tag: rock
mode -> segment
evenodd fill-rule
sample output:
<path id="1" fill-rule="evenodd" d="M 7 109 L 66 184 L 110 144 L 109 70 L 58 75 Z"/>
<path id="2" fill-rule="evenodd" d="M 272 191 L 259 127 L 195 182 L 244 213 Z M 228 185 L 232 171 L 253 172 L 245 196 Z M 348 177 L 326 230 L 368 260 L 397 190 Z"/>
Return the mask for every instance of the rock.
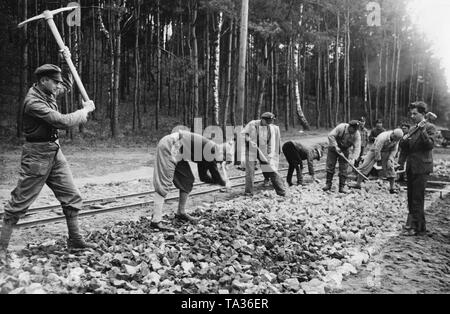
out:
<path id="1" fill-rule="evenodd" d="M 165 279 L 164 281 L 160 283 L 160 287 L 163 288 L 170 288 L 170 287 L 174 286 L 174 281 L 168 280 L 170 279 Z"/>
<path id="2" fill-rule="evenodd" d="M 307 294 L 325 294 L 325 283 L 324 283 L 319 280 L 315 278 L 310 281 L 305 283 L 301 283 L 301 289 Z"/>
<path id="3" fill-rule="evenodd" d="M 337 267 L 341 266 L 343 264 L 340 260 L 336 259 L 328 259 L 320 263 L 325 266 L 327 266 L 326 267 L 328 271 L 332 271 L 337 269 Z M 334 252 L 332 254 L 336 252 L 334 250 Z"/>
<path id="4" fill-rule="evenodd" d="M 253 280 L 254 277 L 252 275 L 246 274 L 245 273 L 240 275 L 242 283 L 243 282 L 248 282 L 252 280 Z"/>
<path id="5" fill-rule="evenodd" d="M 21 287 L 17 288 L 13 290 L 10 292 L 8 293 L 13 295 L 18 294 L 23 294 L 25 293 L 25 289 L 24 287 Z"/>
<path id="6" fill-rule="evenodd" d="M 67 278 L 67 285 L 73 287 L 79 287 L 81 284 L 82 286 L 81 276 L 85 274 L 84 269 L 81 268 L 81 267 L 78 267 L 71 269 L 68 277 Z"/>
<path id="7" fill-rule="evenodd" d="M 47 294 L 45 290 L 44 289 L 41 284 L 37 283 L 32 283 L 31 285 L 25 288 L 25 293 L 28 294 Z"/>
<path id="8" fill-rule="evenodd" d="M 183 271 L 187 274 L 191 273 L 192 271 L 195 267 L 193 263 L 191 262 L 187 262 L 183 261 L 181 265 L 183 269 Z"/>
<path id="9" fill-rule="evenodd" d="M 163 268 L 163 267 L 159 261 L 155 260 L 151 261 L 151 266 L 154 271 L 158 271 L 159 269 Z"/>
<path id="10" fill-rule="evenodd" d="M 346 276 L 350 274 L 357 274 L 357 270 L 356 269 L 353 265 L 348 263 L 344 263 L 344 264 L 336 269 L 336 271 L 340 273 L 344 276 Z"/>
<path id="11" fill-rule="evenodd" d="M 296 292 L 299 290 L 300 290 L 300 284 L 297 278 L 289 278 L 291 279 L 286 279 L 283 284 L 285 286 L 289 289 L 292 290 Z"/>
<path id="12" fill-rule="evenodd" d="M 369 259 L 369 255 L 365 253 L 362 253 L 358 252 L 350 258 L 349 262 L 356 268 L 360 267 L 363 264 L 367 263 Z"/>
<path id="13" fill-rule="evenodd" d="M 128 275 L 133 276 L 139 271 L 139 267 L 128 265 L 124 264 L 125 269 L 127 274 L 130 274 Z"/>
<path id="14" fill-rule="evenodd" d="M 18 279 L 20 285 L 25 286 L 30 284 L 30 273 L 28 272 L 23 272 L 19 274 Z"/>
<path id="15" fill-rule="evenodd" d="M 233 280 L 232 285 L 233 288 L 244 291 L 245 290 L 254 286 L 253 285 L 252 283 L 245 283 L 238 280 Z"/>
<path id="16" fill-rule="evenodd" d="M 144 279 L 143 282 L 146 284 L 152 285 L 153 284 L 158 285 L 160 282 L 161 277 L 158 273 L 154 272 L 150 272 Z"/>
<path id="17" fill-rule="evenodd" d="M 343 277 L 342 273 L 338 272 L 329 272 L 323 279 L 323 281 L 327 283 L 327 286 L 333 289 L 339 289 L 342 287 L 342 283 Z"/>

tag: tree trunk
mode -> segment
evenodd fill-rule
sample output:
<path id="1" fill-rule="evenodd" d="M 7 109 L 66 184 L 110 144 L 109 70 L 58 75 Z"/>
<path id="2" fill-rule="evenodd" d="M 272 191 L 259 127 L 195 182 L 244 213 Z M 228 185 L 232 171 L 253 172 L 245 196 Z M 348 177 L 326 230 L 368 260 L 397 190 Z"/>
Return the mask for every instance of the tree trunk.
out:
<path id="1" fill-rule="evenodd" d="M 289 44 L 287 48 L 286 55 L 286 86 L 285 105 L 286 103 L 285 110 L 285 128 L 287 132 L 289 130 L 290 102 L 290 82 L 291 78 L 290 69 L 291 68 L 290 64 L 291 62 L 290 57 L 291 45 L 291 41 L 289 41 Z"/>
<path id="2" fill-rule="evenodd" d="M 401 49 L 402 49 L 400 37 L 400 33 L 398 33 L 397 44 L 397 63 L 396 68 L 395 89 L 395 95 L 394 102 L 395 100 L 394 107 L 394 127 L 396 127 L 398 123 L 399 95 L 399 72 L 401 56 Z"/>
<path id="3" fill-rule="evenodd" d="M 121 56 L 122 52 L 121 51 L 121 22 L 122 16 L 120 15 L 116 18 L 115 25 L 115 38 L 116 36 L 114 50 L 115 50 L 114 55 L 114 70 L 113 101 L 112 136 L 114 139 L 118 137 L 119 118 L 120 86 L 120 78 Z"/>
<path id="4" fill-rule="evenodd" d="M 233 41 L 234 35 L 233 37 L 234 29 L 234 23 L 233 19 L 230 19 L 230 27 L 228 45 L 228 52 L 227 69 L 226 90 L 226 97 L 224 105 L 223 127 L 224 131 L 226 127 L 228 120 L 228 113 L 230 102 L 231 96 L 231 92 L 232 58 Z"/>
<path id="5" fill-rule="evenodd" d="M 135 49 L 134 53 L 135 61 L 135 76 L 134 93 L 133 116 L 133 122 L 132 127 L 133 131 L 136 131 L 136 125 L 140 129 L 142 128 L 140 114 L 139 110 L 140 96 L 140 67 L 139 44 L 140 20 L 141 0 L 135 0 L 136 10 L 136 24 L 135 45 Z"/>
<path id="6" fill-rule="evenodd" d="M 303 71 L 300 69 L 299 54 L 299 44 L 295 42 L 294 48 L 293 46 L 294 52 L 293 58 L 294 62 L 294 78 L 293 82 L 294 84 L 294 93 L 295 97 L 296 109 L 297 116 L 304 130 L 309 130 L 310 126 L 304 114 L 301 101 L 300 92 L 299 82 L 298 78 L 299 74 Z"/>
<path id="7" fill-rule="evenodd" d="M 335 103 L 336 107 L 335 116 L 335 124 L 337 125 L 339 121 L 340 101 L 340 84 L 339 73 L 340 58 L 339 54 L 340 38 L 340 13 L 338 9 L 337 16 L 337 27 L 336 38 L 335 65 Z"/>
<path id="8" fill-rule="evenodd" d="M 199 111 L 199 78 L 198 55 L 198 47 L 196 33 L 196 28 L 198 8 L 198 1 L 194 0 L 193 7 L 191 7 L 191 26 L 190 24 L 191 30 L 191 60 L 194 74 L 193 77 L 193 103 L 192 118 L 198 117 Z M 192 119 L 191 124 L 194 123 Z"/>
<path id="9" fill-rule="evenodd" d="M 161 28 L 160 5 L 160 0 L 157 0 L 156 26 L 157 42 L 156 53 L 157 51 L 157 57 L 156 86 L 156 94 L 155 119 L 155 130 L 159 130 L 160 109 L 161 103 L 161 75 L 162 77 L 161 70 Z"/>
<path id="10" fill-rule="evenodd" d="M 210 38 L 209 40 L 210 13 L 208 9 L 206 15 L 205 38 L 205 45 L 206 49 L 205 62 L 205 90 L 204 113 L 204 121 L 205 125 L 208 125 L 209 118 L 209 114 L 210 92 Z"/>
<path id="11" fill-rule="evenodd" d="M 381 95 L 380 95 L 382 84 L 382 59 L 383 55 L 384 37 L 383 40 L 380 50 L 379 56 L 379 78 L 377 88 L 376 98 L 375 111 L 375 117 L 371 117 L 370 120 L 370 124 L 371 126 L 375 119 L 378 119 L 379 109 L 380 99 Z"/>
<path id="12" fill-rule="evenodd" d="M 255 119 L 261 116 L 262 112 L 261 112 L 263 104 L 265 91 L 266 80 L 266 76 L 264 72 L 260 79 L 259 94 L 257 104 L 256 115 Z M 264 45 L 263 52 L 264 56 L 263 63 L 264 71 L 265 73 L 267 69 L 268 67 L 268 47 L 267 40 L 264 40 Z"/>
<path id="13" fill-rule="evenodd" d="M 22 135 L 23 119 L 23 104 L 26 92 L 28 85 L 28 74 L 29 70 L 28 59 L 28 38 L 27 33 L 28 29 L 26 24 L 23 28 L 22 35 L 23 44 L 22 47 L 22 53 L 20 75 L 20 81 L 18 105 L 17 115 L 16 120 L 17 124 L 16 129 L 16 134 L 19 139 Z M 28 18 L 27 5 L 28 7 L 27 0 L 22 0 L 22 12 L 21 17 L 25 20 Z M 20 0 L 18 3 L 18 8 L 20 8 Z"/>
<path id="14" fill-rule="evenodd" d="M 219 120 L 220 104 L 219 93 L 220 87 L 219 89 L 220 66 L 220 53 L 221 33 L 223 21 L 223 13 L 219 12 L 218 16 L 217 27 L 217 34 L 216 39 L 214 44 L 215 46 L 214 74 L 213 87 L 214 102 L 213 113 L 213 125 L 219 125 Z"/>
<path id="15" fill-rule="evenodd" d="M 239 63 L 238 80 L 238 90 L 236 110 L 236 125 L 241 126 L 244 122 L 244 114 L 245 92 L 245 84 L 246 64 L 247 46 L 248 24 L 248 16 L 249 0 L 242 0 L 240 27 Z"/>

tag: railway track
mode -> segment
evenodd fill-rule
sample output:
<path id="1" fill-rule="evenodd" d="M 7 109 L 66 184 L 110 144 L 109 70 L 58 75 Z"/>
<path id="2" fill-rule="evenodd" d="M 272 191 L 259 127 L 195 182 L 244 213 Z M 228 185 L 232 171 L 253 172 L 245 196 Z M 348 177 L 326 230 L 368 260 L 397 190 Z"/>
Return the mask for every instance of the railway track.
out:
<path id="1" fill-rule="evenodd" d="M 153 199 L 142 201 L 138 199 L 148 198 L 156 192 L 153 190 L 149 191 L 125 195 L 88 200 L 83 202 L 83 209 L 79 215 L 81 217 L 92 216 L 119 211 L 127 209 L 135 209 L 144 207 L 153 204 Z M 26 216 L 18 223 L 17 227 L 31 227 L 47 223 L 64 221 L 65 217 L 62 215 L 62 211 L 54 212 L 61 209 L 61 205 L 54 205 L 32 208 L 30 208 Z M 219 186 L 210 187 L 211 185 L 204 183 L 195 183 L 193 192 L 189 196 L 197 196 L 215 192 L 222 190 L 225 187 Z M 245 175 L 230 178 L 233 188 L 245 186 Z M 165 201 L 169 201 L 178 199 L 178 190 L 173 187 Z M 445 186 L 450 185 L 450 182 L 434 181 L 430 181 L 429 184 L 433 186 Z M 427 188 L 426 192 L 441 192 L 441 198 L 444 192 L 450 192 L 450 189 L 445 189 Z M 325 163 L 316 165 L 315 171 L 319 173 L 325 172 Z M 260 172 L 255 174 L 255 183 L 259 183 L 263 182 L 262 173 Z M 106 207 L 105 204 L 122 203 L 117 206 Z M 279 170 L 282 174 L 288 171 L 287 167 Z M 302 173 L 306 174 L 309 172 L 305 169 Z M 3 219 L 3 213 L 0 213 L 0 219 Z M 34 216 L 41 216 L 35 219 Z"/>

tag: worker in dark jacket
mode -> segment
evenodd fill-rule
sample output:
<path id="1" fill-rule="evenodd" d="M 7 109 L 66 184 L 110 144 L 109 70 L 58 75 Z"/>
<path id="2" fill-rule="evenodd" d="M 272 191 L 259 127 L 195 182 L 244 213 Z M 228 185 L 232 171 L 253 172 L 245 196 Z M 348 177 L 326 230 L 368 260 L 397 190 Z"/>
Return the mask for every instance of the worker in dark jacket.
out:
<path id="1" fill-rule="evenodd" d="M 289 167 L 287 177 L 287 182 L 289 186 L 293 186 L 292 180 L 293 174 L 295 169 L 297 176 L 297 185 L 303 185 L 303 160 L 306 160 L 307 162 L 309 173 L 313 180 L 316 181 L 313 161 L 315 160 L 319 161 L 322 156 L 322 148 L 318 145 L 313 147 L 309 147 L 303 144 L 299 141 L 288 141 L 283 145 L 282 150 L 289 164 Z"/>
<path id="2" fill-rule="evenodd" d="M 26 142 L 23 146 L 19 176 L 17 187 L 12 191 L 10 201 L 5 205 L 3 225 L 0 238 L 0 259 L 6 262 L 6 254 L 14 226 L 18 223 L 19 219 L 25 215 L 45 184 L 47 184 L 61 204 L 66 218 L 69 236 L 67 243 L 69 248 L 76 249 L 92 248 L 96 246 L 85 242 L 80 234 L 78 224 L 78 214 L 82 207 L 82 199 L 79 191 L 73 182 L 73 178 L 67 161 L 61 150 L 58 138 L 58 129 L 65 129 L 74 127 L 86 122 L 89 113 L 95 110 L 95 104 L 91 101 L 83 103 L 84 108 L 69 114 L 60 114 L 56 100 L 56 96 L 61 93 L 69 91 L 72 84 L 72 77 L 68 72 L 62 77 L 60 68 L 51 64 L 46 64 L 36 69 L 35 74 L 38 82 L 32 86 L 25 98 L 23 109 L 23 132 L 25 136 Z M 66 56 L 70 57 L 70 53 L 67 47 L 63 52 Z"/>
<path id="3" fill-rule="evenodd" d="M 376 124 L 375 128 L 372 129 L 369 136 L 369 144 L 373 144 L 378 136 L 382 133 L 386 131 L 383 126 L 383 121 L 380 119 L 379 118 L 376 122 Z"/>
<path id="4" fill-rule="evenodd" d="M 411 117 L 416 125 L 411 130 L 409 134 L 405 136 L 401 144 L 400 166 L 406 159 L 406 172 L 408 180 L 407 186 L 408 190 L 408 208 L 409 212 L 405 229 L 403 235 L 412 236 L 416 235 L 420 236 L 426 234 L 426 225 L 424 209 L 424 205 L 425 189 L 429 174 L 433 172 L 433 157 L 432 153 L 435 143 L 436 127 L 425 119 L 425 115 L 427 111 L 427 106 L 425 102 L 420 101 L 412 104 L 410 108 L 411 112 Z"/>

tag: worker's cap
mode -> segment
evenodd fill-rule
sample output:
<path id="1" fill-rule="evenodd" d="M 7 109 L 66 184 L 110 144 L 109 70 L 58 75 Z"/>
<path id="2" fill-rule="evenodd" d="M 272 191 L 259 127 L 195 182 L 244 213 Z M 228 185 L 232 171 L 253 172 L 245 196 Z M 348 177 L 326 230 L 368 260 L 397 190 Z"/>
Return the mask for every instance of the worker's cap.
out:
<path id="1" fill-rule="evenodd" d="M 425 102 L 421 101 L 416 101 L 418 102 L 413 102 L 410 107 L 410 109 L 417 109 L 418 112 L 422 114 L 427 113 L 427 104 Z"/>
<path id="2" fill-rule="evenodd" d="M 375 124 L 383 124 L 383 120 L 381 119 L 377 119 L 379 120 L 376 120 Z"/>
<path id="3" fill-rule="evenodd" d="M 356 128 L 358 128 L 360 124 L 360 122 L 356 120 L 353 120 L 349 122 L 349 126 Z"/>
<path id="4" fill-rule="evenodd" d="M 362 117 L 359 119 L 360 123 L 365 123 L 366 122 L 366 118 L 364 117 Z"/>
<path id="5" fill-rule="evenodd" d="M 394 137 L 398 139 L 402 138 L 404 134 L 402 130 L 398 128 L 399 129 L 395 129 L 393 132 Z"/>
<path id="6" fill-rule="evenodd" d="M 63 82 L 61 74 L 61 70 L 58 66 L 51 64 L 44 64 L 36 69 L 34 73 L 38 79 L 42 78 L 43 77 L 47 77 L 59 82 Z"/>
<path id="7" fill-rule="evenodd" d="M 270 120 L 268 119 L 274 120 L 276 119 L 274 114 L 270 112 L 265 112 L 267 113 L 263 113 L 261 117 L 261 119 L 263 119 Z"/>

